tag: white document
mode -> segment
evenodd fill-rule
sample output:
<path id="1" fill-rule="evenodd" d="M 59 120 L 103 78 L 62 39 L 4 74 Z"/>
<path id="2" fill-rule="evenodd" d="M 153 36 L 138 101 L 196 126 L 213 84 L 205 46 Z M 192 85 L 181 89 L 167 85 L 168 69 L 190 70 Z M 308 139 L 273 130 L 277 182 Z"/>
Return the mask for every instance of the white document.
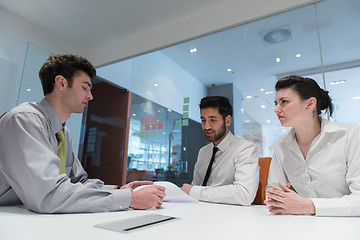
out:
<path id="1" fill-rule="evenodd" d="M 154 182 L 154 185 L 159 185 L 165 187 L 166 190 L 165 191 L 166 195 L 164 199 L 162 200 L 165 202 L 184 203 L 194 203 L 198 202 L 197 200 L 191 197 L 181 190 L 179 187 L 172 183 L 167 181 L 158 181 Z M 133 190 L 136 191 L 145 187 L 149 186 L 151 185 L 142 185 Z"/>

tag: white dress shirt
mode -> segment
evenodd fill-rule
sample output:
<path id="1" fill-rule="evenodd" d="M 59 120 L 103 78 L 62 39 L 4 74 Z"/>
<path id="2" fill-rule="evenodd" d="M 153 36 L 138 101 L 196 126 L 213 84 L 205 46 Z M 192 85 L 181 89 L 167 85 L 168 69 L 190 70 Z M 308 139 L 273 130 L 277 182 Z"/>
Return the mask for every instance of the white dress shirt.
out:
<path id="1" fill-rule="evenodd" d="M 321 120 L 321 133 L 313 140 L 305 160 L 296 141 L 294 129 L 280 139 L 277 146 L 271 163 L 267 188 L 276 185 L 277 187 L 279 181 L 283 183 L 290 183 L 297 193 L 304 198 L 311 198 L 316 209 L 316 216 L 360 216 L 360 127 L 351 123 L 340 123 L 330 122 L 323 118 Z"/>
<path id="2" fill-rule="evenodd" d="M 209 179 L 207 183 L 208 186 L 200 186 L 204 179 L 212 154 L 213 142 L 201 148 L 199 152 L 197 161 L 195 165 L 194 174 L 192 184 L 193 186 L 190 192 L 190 196 L 198 200 L 210 202 L 231 204 L 246 205 L 250 205 L 253 201 L 257 192 L 258 182 L 258 160 L 256 156 L 256 148 L 254 144 L 244 139 L 236 137 L 229 131 L 227 135 L 217 146 L 219 149 L 216 154 Z"/>
<path id="3" fill-rule="evenodd" d="M 47 100 L 43 99 L 40 103 L 24 103 L 16 107 L 0 117 L 0 205 L 24 204 L 27 209 L 38 212 L 47 213 L 86 212 L 93 212 L 114 211 L 127 208 L 131 200 L 131 190 L 119 190 L 111 189 L 101 181 L 97 179 L 88 179 L 87 175 L 73 151 L 73 143 L 69 129 L 64 126 L 67 153 L 66 166 L 66 174 L 59 175 L 59 164 L 60 160 L 57 154 L 57 140 L 55 134 L 63 127 L 57 114 Z"/>

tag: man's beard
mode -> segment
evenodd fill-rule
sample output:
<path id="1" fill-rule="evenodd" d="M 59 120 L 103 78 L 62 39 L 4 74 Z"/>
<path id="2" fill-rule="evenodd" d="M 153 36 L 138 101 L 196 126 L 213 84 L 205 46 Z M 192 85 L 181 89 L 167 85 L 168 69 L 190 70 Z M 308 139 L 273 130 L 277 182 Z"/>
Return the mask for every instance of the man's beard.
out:
<path id="1" fill-rule="evenodd" d="M 205 133 L 205 130 L 204 132 L 205 136 L 209 142 L 214 142 L 219 140 L 225 136 L 226 132 L 226 126 L 225 121 L 223 125 L 223 126 L 218 133 L 215 133 L 215 135 L 209 136 L 208 137 Z"/>

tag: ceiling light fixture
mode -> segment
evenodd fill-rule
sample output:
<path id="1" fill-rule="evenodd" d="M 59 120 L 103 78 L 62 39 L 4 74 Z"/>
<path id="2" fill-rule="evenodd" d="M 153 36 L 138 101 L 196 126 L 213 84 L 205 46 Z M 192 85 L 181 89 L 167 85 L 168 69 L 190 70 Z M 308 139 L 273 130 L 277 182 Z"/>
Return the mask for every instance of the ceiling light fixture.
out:
<path id="1" fill-rule="evenodd" d="M 29 88 L 25 90 L 28 92 L 30 92 L 32 90 Z"/>
<path id="2" fill-rule="evenodd" d="M 153 85 L 156 87 L 159 85 L 156 83 Z"/>
<path id="3" fill-rule="evenodd" d="M 275 61 L 278 63 L 282 60 L 278 57 L 274 59 L 276 60 Z"/>
<path id="4" fill-rule="evenodd" d="M 301 56 L 301 54 L 299 53 L 295 55 L 297 56 L 295 57 L 300 58 Z"/>
<path id="5" fill-rule="evenodd" d="M 260 91 L 264 91 L 264 88 L 261 88 Z"/>
<path id="6" fill-rule="evenodd" d="M 251 96 L 246 96 L 247 99 L 251 99 L 253 97 Z"/>
<path id="7" fill-rule="evenodd" d="M 328 84 L 332 85 L 341 84 L 346 82 L 346 80 L 340 80 L 338 81 L 333 81 Z"/>
<path id="8" fill-rule="evenodd" d="M 272 122 L 270 120 L 266 120 L 267 124 L 268 123 Z"/>
<path id="9" fill-rule="evenodd" d="M 189 50 L 190 53 L 194 53 L 197 52 L 197 48 L 193 48 Z"/>
<path id="10" fill-rule="evenodd" d="M 265 94 L 272 94 L 274 92 L 272 91 L 266 91 Z"/>
<path id="11" fill-rule="evenodd" d="M 232 69 L 230 68 L 227 69 L 228 72 L 232 72 Z"/>
<path id="12" fill-rule="evenodd" d="M 265 108 L 267 107 L 264 105 L 259 106 L 264 109 Z"/>
<path id="13" fill-rule="evenodd" d="M 360 99 L 360 96 L 356 96 L 352 98 L 355 100 Z"/>
<path id="14" fill-rule="evenodd" d="M 261 35 L 263 36 L 263 40 L 267 43 L 273 44 L 282 42 L 288 40 L 291 35 L 291 31 L 290 26 L 284 26 L 266 32 L 262 32 Z"/>

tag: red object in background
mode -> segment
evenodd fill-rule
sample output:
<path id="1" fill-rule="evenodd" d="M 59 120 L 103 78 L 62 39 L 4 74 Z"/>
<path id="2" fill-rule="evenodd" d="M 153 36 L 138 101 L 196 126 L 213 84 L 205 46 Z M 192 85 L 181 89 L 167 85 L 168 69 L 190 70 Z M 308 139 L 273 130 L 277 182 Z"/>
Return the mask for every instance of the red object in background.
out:
<path id="1" fill-rule="evenodd" d="M 156 117 L 152 117 L 152 122 L 157 122 L 157 117 L 155 116 Z"/>
<path id="2" fill-rule="evenodd" d="M 158 129 L 162 129 L 163 127 L 163 123 L 158 123 Z"/>
<path id="3" fill-rule="evenodd" d="M 146 123 L 150 123 L 151 121 L 151 117 L 146 117 Z"/>
<path id="4" fill-rule="evenodd" d="M 152 124 L 151 127 L 152 130 L 156 130 L 156 124 Z"/>
<path id="5" fill-rule="evenodd" d="M 148 125 L 145 125 L 145 130 L 150 130 L 150 124 L 146 124 Z"/>
<path id="6" fill-rule="evenodd" d="M 141 118 L 141 124 L 144 124 L 145 122 L 145 118 Z"/>

